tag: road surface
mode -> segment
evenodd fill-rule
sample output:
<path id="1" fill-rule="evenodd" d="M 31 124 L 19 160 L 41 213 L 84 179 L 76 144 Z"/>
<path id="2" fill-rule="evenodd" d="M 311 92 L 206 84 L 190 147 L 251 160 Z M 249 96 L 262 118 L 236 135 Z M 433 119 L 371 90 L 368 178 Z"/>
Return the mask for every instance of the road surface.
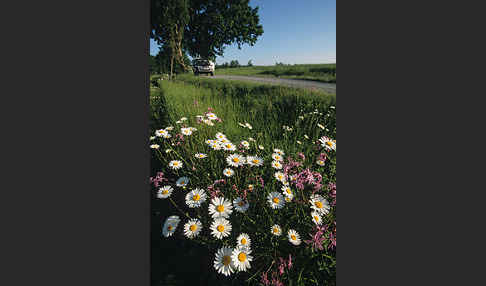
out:
<path id="1" fill-rule="evenodd" d="M 314 81 L 307 80 L 291 79 L 278 78 L 264 77 L 244 76 L 234 75 L 216 75 L 208 78 L 215 78 L 233 80 L 249 81 L 267 83 L 267 84 L 282 85 L 294 87 L 307 88 L 313 89 L 314 88 L 319 89 L 331 94 L 336 94 L 336 83 L 326 83 Z"/>

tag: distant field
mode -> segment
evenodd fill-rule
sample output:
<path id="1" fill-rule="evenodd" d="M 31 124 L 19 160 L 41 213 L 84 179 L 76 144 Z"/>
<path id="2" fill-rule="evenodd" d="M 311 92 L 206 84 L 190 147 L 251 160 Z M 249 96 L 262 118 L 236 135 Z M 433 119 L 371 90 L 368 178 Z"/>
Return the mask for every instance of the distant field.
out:
<path id="1" fill-rule="evenodd" d="M 299 65 L 267 66 L 237 67 L 239 68 L 217 68 L 215 72 L 216 74 L 225 75 L 242 75 L 268 77 L 277 77 L 295 79 L 311 80 L 329 83 L 336 83 L 336 64 L 303 64 Z"/>

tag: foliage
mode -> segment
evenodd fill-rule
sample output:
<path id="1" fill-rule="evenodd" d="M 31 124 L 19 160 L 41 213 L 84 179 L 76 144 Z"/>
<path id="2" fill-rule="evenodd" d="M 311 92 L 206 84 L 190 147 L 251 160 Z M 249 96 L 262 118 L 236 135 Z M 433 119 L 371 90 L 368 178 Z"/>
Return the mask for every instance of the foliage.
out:
<path id="1" fill-rule="evenodd" d="M 162 73 L 169 74 L 170 70 L 171 63 L 172 51 L 167 45 L 163 45 L 156 56 L 150 55 L 149 64 L 151 74 L 158 74 Z M 186 72 L 185 67 L 178 62 L 175 62 L 173 66 L 173 72 L 177 74 Z M 191 62 L 189 58 L 186 53 L 183 53 L 182 58 L 185 66 L 190 66 Z"/>
<path id="2" fill-rule="evenodd" d="M 189 70 L 189 67 L 185 64 L 183 56 L 183 43 L 184 29 L 188 23 L 189 19 L 189 0 L 151 0 L 151 27 L 150 36 L 160 45 L 170 50 L 170 73 L 172 76 L 174 59 L 182 66 L 184 70 Z"/>
<path id="3" fill-rule="evenodd" d="M 183 0 L 151 0 L 151 38 L 155 39 L 159 44 L 169 44 L 177 51 L 176 55 L 182 55 L 182 51 L 186 50 L 193 58 L 202 58 L 209 59 L 214 61 L 217 55 L 222 56 L 224 52 L 225 46 L 236 43 L 240 49 L 243 44 L 254 45 L 257 40 L 263 33 L 263 29 L 259 22 L 258 7 L 252 8 L 249 4 L 249 0 L 231 0 L 227 1 L 211 0 L 197 0 L 193 1 Z"/>
<path id="4" fill-rule="evenodd" d="M 302 90 L 233 82 L 192 80 L 188 77 L 181 77 L 182 81 L 171 82 L 163 81 L 161 87 L 151 91 L 151 131 L 173 125 L 172 138 L 166 139 L 158 137 L 150 142 L 160 144 L 160 149 L 152 149 L 152 177 L 156 176 L 157 172 L 163 172 L 168 181 L 163 183 L 173 185 L 175 190 L 172 196 L 174 204 L 167 199 L 157 199 L 154 194 L 152 205 L 153 211 L 152 252 L 154 283 L 166 285 L 260 285 L 265 281 L 262 276 L 266 271 L 270 283 L 273 272 L 284 285 L 335 285 L 335 277 L 335 235 L 335 205 L 324 218 L 327 226 L 319 249 L 305 242 L 298 246 L 290 244 L 284 232 L 280 238 L 270 234 L 270 226 L 275 223 L 280 224 L 285 232 L 291 227 L 298 231 L 303 241 L 309 240 L 315 229 L 309 217 L 310 208 L 306 202 L 314 187 L 308 184 L 301 190 L 291 183 L 292 189 L 296 191 L 296 198 L 278 210 L 271 209 L 264 198 L 270 191 L 280 191 L 281 184 L 272 177 L 275 171 L 270 166 L 272 152 L 276 147 L 285 151 L 285 165 L 291 161 L 303 163 L 294 170 L 299 173 L 308 168 L 322 175 L 322 187 L 317 191 L 333 204 L 332 183 L 336 182 L 335 151 L 323 150 L 320 144 L 315 144 L 321 136 L 336 137 L 335 96 L 312 94 Z M 188 191 L 196 187 L 208 190 L 215 180 L 225 178 L 227 182 L 218 187 L 225 197 L 236 198 L 246 190 L 250 207 L 246 214 L 235 212 L 229 217 L 233 227 L 231 236 L 220 241 L 213 238 L 209 233 L 210 220 L 207 211 L 207 203 L 196 209 L 188 209 L 183 198 Z M 217 273 L 213 267 L 214 252 L 223 244 L 234 247 L 237 235 L 244 231 L 251 236 L 254 260 L 248 272 L 239 272 L 227 277 Z M 248 150 L 240 147 L 236 153 L 248 155 L 257 154 L 266 160 L 262 168 L 235 167 L 237 174 L 229 178 L 222 177 L 222 170 L 228 166 L 225 160 L 227 153 L 210 149 L 203 141 L 214 137 L 217 131 L 224 133 L 235 144 L 245 139 L 251 143 Z M 203 223 L 203 230 L 200 237 L 191 240 L 184 237 L 182 229 L 186 221 L 185 213 L 191 217 L 198 217 Z M 161 225 L 168 216 L 178 214 L 183 219 L 172 237 L 161 237 Z M 223 120 L 210 126 L 196 120 L 196 115 L 205 115 L 209 107 Z M 176 135 L 183 126 L 197 127 L 196 131 L 181 142 Z M 174 181 L 183 174 L 192 178 L 186 189 L 175 187 Z M 167 164 L 172 159 L 183 160 L 184 168 L 176 171 L 169 168 Z M 326 164 L 322 166 L 315 165 L 315 159 L 323 153 L 327 156 Z M 194 153 L 206 153 L 209 157 L 202 159 L 195 159 Z M 290 254 L 292 266 L 281 268 L 283 258 L 288 265 Z M 170 269 L 158 266 L 162 259 L 165 265 L 171 265 Z M 250 123 L 251 128 L 243 127 L 237 123 Z M 255 186 L 253 191 L 248 190 L 249 183 Z M 259 180 L 255 176 L 264 179 L 264 185 Z M 181 121 L 181 116 L 188 118 Z"/>

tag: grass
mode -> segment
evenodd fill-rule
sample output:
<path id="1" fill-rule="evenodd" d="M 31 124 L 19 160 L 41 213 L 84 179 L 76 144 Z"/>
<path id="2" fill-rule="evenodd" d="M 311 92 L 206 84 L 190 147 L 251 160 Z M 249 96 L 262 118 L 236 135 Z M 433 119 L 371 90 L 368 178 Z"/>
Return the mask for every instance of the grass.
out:
<path id="1" fill-rule="evenodd" d="M 259 66 L 231 68 L 217 68 L 215 73 L 219 75 L 239 75 L 265 77 L 277 77 L 295 79 L 311 80 L 329 83 L 336 83 L 336 64 L 299 64 L 300 65 L 264 66 Z"/>
<path id="2" fill-rule="evenodd" d="M 223 132 L 235 143 L 252 137 L 257 141 L 251 144 L 262 145 L 266 150 L 283 149 L 288 155 L 302 152 L 306 154 L 315 152 L 309 143 L 324 135 L 336 139 L 336 114 L 335 110 L 336 96 L 326 94 L 320 91 L 313 91 L 253 83 L 200 78 L 182 75 L 174 81 L 163 80 L 158 82 L 159 87 L 151 87 L 150 102 L 151 108 L 150 125 L 152 131 L 171 125 L 178 129 L 180 125 L 176 123 L 182 117 L 189 118 L 185 123 L 198 129 L 190 138 L 191 143 L 187 149 L 181 150 L 180 156 L 188 160 L 187 165 L 193 164 L 193 153 L 204 151 L 203 147 L 192 142 L 203 142 L 203 139 L 214 138 L 215 132 Z M 167 209 L 167 202 L 153 199 L 152 204 L 152 285 L 244 285 L 241 281 L 237 281 L 215 274 L 214 270 L 208 269 L 212 267 L 212 253 L 208 257 L 209 249 L 184 239 L 172 239 L 160 240 L 160 225 L 161 219 L 173 214 L 172 210 Z M 210 106 L 223 121 L 212 127 L 196 123 L 196 115 L 202 115 L 207 111 Z M 328 168 L 334 168 L 323 173 L 326 181 L 335 181 L 335 156 Z M 151 175 L 165 168 L 157 158 L 152 157 Z M 207 185 L 212 181 L 201 176 L 200 185 Z M 253 129 L 244 128 L 238 125 L 238 122 L 251 124 Z M 207 170 L 214 169 L 221 170 L 220 166 L 208 166 Z M 292 131 L 286 131 L 282 128 L 284 125 L 292 127 Z M 324 130 L 318 128 L 317 123 L 326 126 Z M 218 162 L 209 157 L 209 162 Z M 269 183 L 266 188 L 273 188 Z"/>

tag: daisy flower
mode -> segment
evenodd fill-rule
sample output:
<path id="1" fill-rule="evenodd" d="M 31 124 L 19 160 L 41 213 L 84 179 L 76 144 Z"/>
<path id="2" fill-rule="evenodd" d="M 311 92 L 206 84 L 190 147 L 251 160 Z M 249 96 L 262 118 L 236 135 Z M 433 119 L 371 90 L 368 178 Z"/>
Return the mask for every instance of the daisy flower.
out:
<path id="1" fill-rule="evenodd" d="M 181 128 L 181 133 L 186 136 L 188 136 L 192 134 L 192 132 L 191 128 Z"/>
<path id="2" fill-rule="evenodd" d="M 155 149 L 159 149 L 160 145 L 156 144 L 152 144 L 151 146 L 150 144 L 150 148 Z"/>
<path id="3" fill-rule="evenodd" d="M 281 190 L 282 190 L 284 195 L 293 198 L 294 195 L 291 189 L 288 185 L 283 185 L 285 186 L 282 186 Z"/>
<path id="4" fill-rule="evenodd" d="M 324 166 L 325 165 L 325 161 L 321 160 L 317 160 L 316 163 L 316 164 L 320 166 Z"/>
<path id="5" fill-rule="evenodd" d="M 212 199 L 208 209 L 211 216 L 216 219 L 217 218 L 228 218 L 230 214 L 231 214 L 233 210 L 231 209 L 233 208 L 230 200 L 227 200 L 223 197 L 217 197 Z"/>
<path id="6" fill-rule="evenodd" d="M 261 166 L 263 164 L 264 160 L 262 158 L 255 156 L 247 156 L 247 163 L 251 166 Z"/>
<path id="7" fill-rule="evenodd" d="M 276 161 L 283 161 L 283 157 L 279 154 L 277 153 L 273 153 L 272 155 L 272 159 Z"/>
<path id="8" fill-rule="evenodd" d="M 327 149 L 325 150 L 336 150 L 336 141 L 329 138 L 325 136 L 324 136 L 319 139 L 320 143 L 321 141 L 321 146 L 325 148 Z"/>
<path id="9" fill-rule="evenodd" d="M 186 199 L 186 204 L 191 208 L 193 208 L 200 207 L 202 203 L 206 201 L 207 197 L 207 196 L 204 190 L 202 189 L 197 188 L 193 190 L 186 194 L 185 201 Z"/>
<path id="10" fill-rule="evenodd" d="M 173 189 L 172 187 L 167 185 L 159 189 L 157 193 L 157 198 L 162 198 L 164 199 L 170 197 L 173 191 Z"/>
<path id="11" fill-rule="evenodd" d="M 252 190 L 253 192 L 254 186 L 253 184 L 249 184 L 248 187 L 248 188 L 251 192 Z"/>
<path id="12" fill-rule="evenodd" d="M 164 129 L 170 131 L 171 131 L 175 128 L 173 126 L 169 126 Z"/>
<path id="13" fill-rule="evenodd" d="M 272 161 L 272 162 L 271 166 L 276 169 L 282 169 L 283 166 L 282 165 L 279 161 Z"/>
<path id="14" fill-rule="evenodd" d="M 250 147 L 248 146 L 250 146 L 248 141 L 244 140 L 242 142 L 241 140 L 241 145 L 247 149 Z"/>
<path id="15" fill-rule="evenodd" d="M 201 222 L 197 219 L 190 219 L 184 226 L 184 232 L 185 236 L 192 239 L 193 238 L 197 236 L 200 232 L 202 228 L 202 226 Z"/>
<path id="16" fill-rule="evenodd" d="M 224 133 L 219 132 L 217 133 L 216 133 L 215 137 L 218 139 L 222 139 L 227 137 L 223 134 Z"/>
<path id="17" fill-rule="evenodd" d="M 195 158 L 199 158 L 200 159 L 205 158 L 208 156 L 206 154 L 202 153 L 197 153 L 196 155 L 195 153 Z"/>
<path id="18" fill-rule="evenodd" d="M 182 121 L 186 121 L 188 119 L 185 117 L 183 117 L 179 120 Z"/>
<path id="19" fill-rule="evenodd" d="M 264 146 L 263 145 L 259 145 L 258 147 L 260 150 L 264 150 Z"/>
<path id="20" fill-rule="evenodd" d="M 286 202 L 288 203 L 291 202 L 293 198 L 293 194 L 292 196 L 284 196 L 285 203 Z"/>
<path id="21" fill-rule="evenodd" d="M 167 149 L 166 148 L 165 153 L 169 153 L 173 151 L 171 149 Z"/>
<path id="22" fill-rule="evenodd" d="M 238 247 L 233 250 L 232 255 L 231 257 L 235 266 L 237 270 L 242 271 L 246 271 L 246 270 L 251 268 L 250 263 L 253 259 L 254 258 L 250 255 L 251 251 L 250 249 L 242 247 Z"/>
<path id="23" fill-rule="evenodd" d="M 320 212 L 313 211 L 315 212 L 311 212 L 312 221 L 316 224 L 319 225 L 323 224 L 322 223 L 322 218 L 320 214 L 318 213 Z"/>
<path id="24" fill-rule="evenodd" d="M 310 200 L 311 208 L 320 213 L 325 215 L 329 213 L 330 207 L 329 203 L 326 199 L 321 196 L 317 194 L 310 196 Z"/>
<path id="25" fill-rule="evenodd" d="M 217 114 L 212 113 L 208 113 L 207 112 L 206 117 L 211 120 L 215 120 L 219 118 L 215 115 Z"/>
<path id="26" fill-rule="evenodd" d="M 176 170 L 182 168 L 183 164 L 181 161 L 177 160 L 173 160 L 169 162 L 169 166 L 173 169 Z"/>
<path id="27" fill-rule="evenodd" d="M 234 175 L 234 171 L 232 169 L 228 168 L 227 168 L 223 170 L 223 174 L 228 177 L 230 177 Z"/>
<path id="28" fill-rule="evenodd" d="M 230 154 L 226 159 L 227 162 L 230 166 L 237 167 L 244 165 L 245 161 L 245 158 L 242 156 L 238 154 Z"/>
<path id="29" fill-rule="evenodd" d="M 277 180 L 283 183 L 285 183 L 287 181 L 286 178 L 285 174 L 279 171 L 275 173 L 274 176 Z"/>
<path id="30" fill-rule="evenodd" d="M 180 221 L 179 217 L 175 215 L 168 218 L 167 218 L 162 228 L 162 232 L 165 237 L 168 237 L 172 235 L 175 231 Z"/>
<path id="31" fill-rule="evenodd" d="M 218 142 L 223 144 L 227 143 L 231 143 L 230 140 L 229 140 L 226 138 L 222 138 L 217 140 Z"/>
<path id="32" fill-rule="evenodd" d="M 251 240 L 248 234 L 244 233 L 241 233 L 237 238 L 237 244 L 238 246 L 250 248 L 251 246 Z"/>
<path id="33" fill-rule="evenodd" d="M 155 132 L 155 136 L 160 137 L 164 137 L 168 135 L 170 135 L 167 130 L 163 129 L 159 129 L 161 130 L 156 130 Z"/>
<path id="34" fill-rule="evenodd" d="M 212 233 L 211 233 L 215 238 L 220 239 L 229 236 L 232 229 L 232 227 L 229 221 L 224 218 L 216 218 L 211 225 L 211 229 Z"/>
<path id="35" fill-rule="evenodd" d="M 256 140 L 254 138 L 250 137 L 249 136 L 248 140 L 254 142 Z"/>
<path id="36" fill-rule="evenodd" d="M 300 235 L 295 231 L 295 230 L 291 229 L 288 232 L 288 236 L 289 242 L 290 242 L 294 245 L 300 245 L 301 243 Z"/>
<path id="37" fill-rule="evenodd" d="M 309 136 L 305 134 L 304 137 L 305 139 L 309 139 Z"/>
<path id="38" fill-rule="evenodd" d="M 318 123 L 317 122 L 317 126 L 320 128 L 324 130 L 326 128 L 324 126 Z"/>
<path id="39" fill-rule="evenodd" d="M 236 150 L 236 146 L 230 142 L 226 142 L 228 143 L 221 144 L 222 149 L 226 151 L 234 151 Z"/>
<path id="40" fill-rule="evenodd" d="M 244 124 L 240 123 L 237 124 L 240 126 L 246 128 L 246 126 Z"/>
<path id="41" fill-rule="evenodd" d="M 278 149 L 274 149 L 273 152 L 278 154 L 282 156 L 286 155 L 285 154 L 282 150 Z"/>
<path id="42" fill-rule="evenodd" d="M 155 139 L 157 137 L 153 136 L 150 136 L 149 139 L 151 141 Z"/>
<path id="43" fill-rule="evenodd" d="M 214 268 L 220 273 L 226 276 L 228 276 L 232 274 L 235 270 L 235 266 L 233 262 L 231 257 L 233 249 L 228 247 L 221 247 L 216 253 L 214 263 Z"/>
<path id="44" fill-rule="evenodd" d="M 280 193 L 276 192 L 271 192 L 267 197 L 267 199 L 270 205 L 273 209 L 279 209 L 283 207 L 284 203 L 284 199 L 282 195 Z"/>
<path id="45" fill-rule="evenodd" d="M 278 225 L 273 225 L 271 228 L 271 233 L 276 236 L 280 236 L 282 232 L 281 227 Z"/>
<path id="46" fill-rule="evenodd" d="M 214 122 L 213 124 L 212 121 L 208 119 L 204 119 L 201 121 L 207 125 L 212 126 L 214 126 Z"/>
<path id="47" fill-rule="evenodd" d="M 220 144 L 219 143 L 215 143 L 211 145 L 210 145 L 213 150 L 220 150 L 222 148 Z"/>
<path id="48" fill-rule="evenodd" d="M 252 128 L 252 127 L 249 123 L 245 123 L 245 126 L 251 130 Z"/>
<path id="49" fill-rule="evenodd" d="M 249 203 L 245 201 L 240 197 L 237 198 L 233 200 L 233 205 L 236 211 L 243 213 L 246 212 L 249 207 Z"/>
<path id="50" fill-rule="evenodd" d="M 176 181 L 176 185 L 179 187 L 186 187 L 187 185 L 190 181 L 191 180 L 187 177 L 181 177 Z"/>
<path id="51" fill-rule="evenodd" d="M 215 144 L 219 141 L 215 140 L 209 139 L 204 142 L 209 145 Z"/>

